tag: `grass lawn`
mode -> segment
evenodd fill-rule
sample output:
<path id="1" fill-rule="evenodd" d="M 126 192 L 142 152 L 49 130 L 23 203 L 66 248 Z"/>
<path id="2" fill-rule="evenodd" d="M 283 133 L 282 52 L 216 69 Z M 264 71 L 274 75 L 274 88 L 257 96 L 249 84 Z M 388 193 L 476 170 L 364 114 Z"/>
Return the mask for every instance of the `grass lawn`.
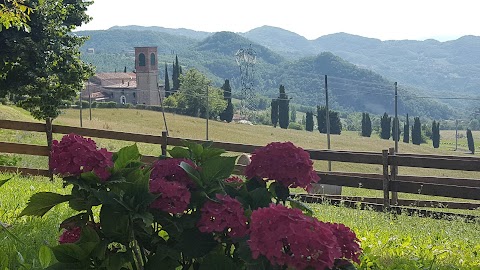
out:
<path id="1" fill-rule="evenodd" d="M 311 204 L 317 218 L 323 221 L 343 223 L 352 228 L 361 240 L 364 253 L 359 269 L 480 269 L 480 223 L 467 223 L 461 220 L 448 221 L 406 216 L 393 216 L 366 210 L 362 210 L 326 205 Z M 0 269 L 40 269 L 38 257 L 38 251 L 42 245 L 55 245 L 59 235 L 58 226 L 61 221 L 75 213 L 64 204 L 58 206 L 41 218 L 28 217 L 16 218 L 31 195 L 40 191 L 49 191 L 65 194 L 68 190 L 63 189 L 59 178 L 53 183 L 44 178 L 32 178 L 16 177 L 0 188 L 0 221 L 13 225 L 8 229 L 19 238 L 19 242 L 3 231 L 0 231 Z M 8 175 L 0 175 L 0 179 L 6 179 Z M 27 268 L 22 268 L 23 263 Z"/>

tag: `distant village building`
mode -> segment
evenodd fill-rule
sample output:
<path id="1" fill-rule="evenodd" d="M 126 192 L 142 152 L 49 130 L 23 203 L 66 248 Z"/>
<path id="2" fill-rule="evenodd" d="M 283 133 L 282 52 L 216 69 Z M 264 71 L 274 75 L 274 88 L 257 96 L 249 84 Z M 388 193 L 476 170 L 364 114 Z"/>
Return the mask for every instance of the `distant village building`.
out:
<path id="1" fill-rule="evenodd" d="M 135 47 L 135 72 L 97 73 L 89 79 L 82 94 L 82 99 L 88 99 L 90 95 L 91 101 L 104 102 L 113 101 L 122 104 L 131 104 L 160 105 L 160 95 L 164 98 L 164 86 L 159 84 L 159 78 L 157 52 L 157 47 Z"/>

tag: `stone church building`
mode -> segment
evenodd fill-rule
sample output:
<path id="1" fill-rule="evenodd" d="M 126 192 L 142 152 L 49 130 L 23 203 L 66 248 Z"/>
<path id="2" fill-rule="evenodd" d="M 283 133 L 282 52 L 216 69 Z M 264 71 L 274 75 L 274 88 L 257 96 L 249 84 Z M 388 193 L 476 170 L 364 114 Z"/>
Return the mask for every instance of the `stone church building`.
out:
<path id="1" fill-rule="evenodd" d="M 82 94 L 82 99 L 87 101 L 90 96 L 92 101 L 103 102 L 113 101 L 122 104 L 131 104 L 160 105 L 160 96 L 164 98 L 164 86 L 159 84 L 159 77 L 157 53 L 157 47 L 135 47 L 135 72 L 97 73 L 89 79 Z"/>

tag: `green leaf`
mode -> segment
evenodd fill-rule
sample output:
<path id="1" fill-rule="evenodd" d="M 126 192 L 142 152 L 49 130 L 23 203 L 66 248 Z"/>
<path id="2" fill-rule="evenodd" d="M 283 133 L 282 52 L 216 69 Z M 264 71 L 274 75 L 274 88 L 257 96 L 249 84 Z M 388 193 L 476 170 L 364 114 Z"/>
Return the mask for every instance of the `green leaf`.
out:
<path id="1" fill-rule="evenodd" d="M 249 192 L 250 198 L 250 205 L 253 210 L 263 207 L 268 207 L 271 202 L 271 195 L 266 188 L 258 188 L 254 190 Z"/>
<path id="2" fill-rule="evenodd" d="M 304 203 L 291 198 L 287 198 L 288 202 L 289 201 L 292 208 L 296 208 L 301 210 L 305 212 L 306 212 L 307 215 L 311 217 L 313 216 L 313 211 L 312 209 L 307 206 L 309 205 L 304 204 Z"/>
<path id="3" fill-rule="evenodd" d="M 105 235 L 105 236 L 113 238 L 114 241 L 119 242 L 127 242 L 129 235 L 129 218 L 128 213 L 124 212 L 120 207 L 116 207 L 113 205 L 103 204 L 100 213 L 100 218 L 102 226 L 102 231 Z"/>
<path id="4" fill-rule="evenodd" d="M 266 186 L 266 182 L 259 178 L 255 177 L 252 178 L 247 180 L 246 185 L 246 187 L 248 191 L 252 191 L 258 188 L 265 188 Z"/>
<path id="5" fill-rule="evenodd" d="M 68 263 L 64 263 L 58 262 L 60 263 L 56 263 L 44 269 L 47 270 L 67 270 L 65 269 L 74 270 L 83 270 L 88 269 L 88 266 L 83 262 Z"/>
<path id="6" fill-rule="evenodd" d="M 186 158 L 186 159 L 190 158 L 190 152 L 185 148 L 176 146 L 170 150 L 168 150 L 168 153 L 174 158 Z"/>
<path id="7" fill-rule="evenodd" d="M 203 161 L 208 160 L 208 159 L 217 156 L 219 156 L 227 151 L 223 150 L 225 149 L 215 148 L 204 148 L 203 152 L 201 157 Z"/>
<path id="8" fill-rule="evenodd" d="M 11 177 L 9 178 L 4 180 L 0 180 L 0 188 L 2 186 L 10 180 L 13 178 Z"/>
<path id="9" fill-rule="evenodd" d="M 205 151 L 208 147 L 209 148 L 213 145 L 213 141 L 207 141 L 201 144 Z"/>
<path id="10" fill-rule="evenodd" d="M 49 247 L 45 246 L 41 246 L 39 250 L 39 255 L 38 255 L 40 263 L 42 267 L 42 268 L 46 268 L 51 265 L 53 255 L 51 250 Z"/>
<path id="11" fill-rule="evenodd" d="M 209 159 L 202 164 L 201 176 L 205 183 L 208 183 L 216 179 L 224 179 L 229 178 L 235 166 L 236 157 L 225 157 L 219 156 Z"/>
<path id="12" fill-rule="evenodd" d="M 140 160 L 141 155 L 140 154 L 138 148 L 136 144 L 132 144 L 134 145 L 124 147 L 118 151 L 115 157 L 114 164 L 114 168 L 117 169 L 125 168 L 130 162 Z"/>
<path id="13" fill-rule="evenodd" d="M 190 150 L 192 154 L 192 158 L 195 160 L 199 160 L 201 157 L 203 150 L 203 145 L 188 141 L 184 141 L 184 145 Z"/>
<path id="14" fill-rule="evenodd" d="M 180 265 L 179 261 L 180 259 L 180 255 L 179 251 L 172 248 L 164 244 L 158 244 L 155 254 L 148 259 L 148 262 L 145 268 L 147 270 L 174 270 Z"/>
<path id="15" fill-rule="evenodd" d="M 86 254 L 90 254 L 96 247 L 100 242 L 100 239 L 96 231 L 92 228 L 88 226 L 82 228 L 81 236 L 77 244 L 78 244 Z"/>
<path id="16" fill-rule="evenodd" d="M 181 235 L 178 242 L 177 247 L 180 251 L 184 253 L 184 255 L 190 258 L 198 258 L 204 256 L 214 249 L 217 243 L 211 234 L 207 234 L 201 233 L 197 228 L 193 228 L 184 231 Z"/>
<path id="17" fill-rule="evenodd" d="M 71 199 L 71 195 L 63 195 L 55 193 L 49 192 L 39 192 L 33 195 L 32 195 L 27 205 L 20 214 L 19 216 L 38 216 L 42 217 L 46 213 L 53 207 L 60 203 L 66 202 Z"/>
<path id="18" fill-rule="evenodd" d="M 278 199 L 284 202 L 288 199 L 290 195 L 290 191 L 289 188 L 284 186 L 280 184 L 276 184 L 278 185 L 275 185 L 275 194 Z"/>
<path id="19" fill-rule="evenodd" d="M 206 256 L 201 265 L 199 270 L 231 270 L 240 269 L 233 261 L 233 260 L 226 256 L 222 254 L 208 254 L 210 255 Z"/>
<path id="20" fill-rule="evenodd" d="M 192 166 L 187 163 L 182 161 L 179 166 L 185 171 L 196 184 L 200 187 L 205 187 L 200 179 L 200 175 L 197 170 L 195 170 Z"/>
<path id="21" fill-rule="evenodd" d="M 84 261 L 88 256 L 88 254 L 79 246 L 75 244 L 71 243 L 67 243 L 65 244 L 61 244 L 50 248 L 58 261 L 62 263 L 76 263 Z"/>

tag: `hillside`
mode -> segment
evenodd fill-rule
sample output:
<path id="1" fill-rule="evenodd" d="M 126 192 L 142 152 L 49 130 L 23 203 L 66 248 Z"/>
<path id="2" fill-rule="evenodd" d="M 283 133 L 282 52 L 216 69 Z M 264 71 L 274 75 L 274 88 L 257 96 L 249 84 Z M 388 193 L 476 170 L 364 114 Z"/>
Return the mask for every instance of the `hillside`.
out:
<path id="1" fill-rule="evenodd" d="M 269 48 L 281 54 L 295 59 L 299 59 L 306 56 L 313 56 L 325 51 L 331 52 L 354 64 L 374 71 L 403 85 L 408 85 L 424 89 L 433 96 L 440 96 L 451 95 L 452 91 L 457 95 L 479 95 L 480 85 L 480 36 L 465 36 L 456 40 L 441 42 L 431 39 L 423 41 L 405 40 L 392 40 L 382 41 L 378 39 L 369 38 L 343 33 L 339 33 L 323 36 L 313 40 L 307 40 L 303 37 L 280 28 L 262 26 L 243 34 L 256 42 Z"/>
<path id="2" fill-rule="evenodd" d="M 169 34 L 157 31 L 145 31 L 112 29 L 104 31 L 86 31 L 76 32 L 80 35 L 90 35 L 90 39 L 82 48 L 82 58 L 97 67 L 97 71 L 101 72 L 127 69 L 133 70 L 134 59 L 131 52 L 134 46 L 159 46 L 159 63 L 167 63 L 171 75 L 171 64 L 177 54 L 183 69 L 196 68 L 212 79 L 215 85 L 220 86 L 225 79 L 230 79 L 234 94 L 240 95 L 240 72 L 235 60 L 234 56 L 238 49 L 252 47 L 257 53 L 257 62 L 254 67 L 255 89 L 259 95 L 263 95 L 271 98 L 278 96 L 278 88 L 280 84 L 285 84 L 288 96 L 293 98 L 294 103 L 311 106 L 324 105 L 324 99 L 324 85 L 323 78 L 324 74 L 349 81 L 331 88 L 332 108 L 339 110 L 376 113 L 380 114 L 386 111 L 390 114 L 394 113 L 393 98 L 393 80 L 371 71 L 348 62 L 341 58 L 332 54 L 321 54 L 317 56 L 292 60 L 236 33 L 228 32 L 217 32 L 200 41 L 182 36 Z M 432 100 L 415 100 L 413 96 L 426 95 L 423 91 L 413 88 L 404 88 L 400 95 L 403 99 L 399 106 L 399 113 L 445 119 L 453 117 L 454 112 L 447 106 Z M 95 54 L 86 53 L 87 48 L 95 48 Z M 295 34 L 289 32 L 288 36 L 295 39 Z M 160 77 L 164 77 L 162 67 Z"/>

